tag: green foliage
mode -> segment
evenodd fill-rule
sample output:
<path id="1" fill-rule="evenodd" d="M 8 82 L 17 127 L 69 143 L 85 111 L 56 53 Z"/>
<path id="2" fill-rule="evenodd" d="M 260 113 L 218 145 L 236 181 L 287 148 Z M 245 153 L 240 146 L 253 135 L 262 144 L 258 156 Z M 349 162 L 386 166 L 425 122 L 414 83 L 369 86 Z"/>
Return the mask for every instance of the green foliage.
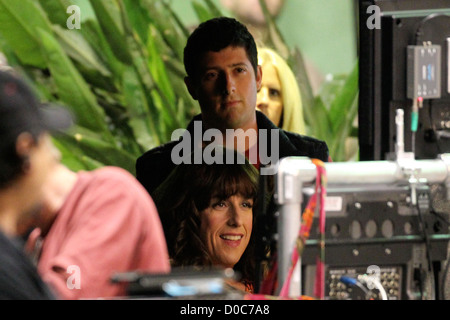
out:
<path id="1" fill-rule="evenodd" d="M 74 170 L 91 169 L 106 165 L 117 165 L 134 173 L 135 159 L 145 151 L 171 139 L 171 134 L 175 129 L 186 126 L 191 117 L 199 112 L 199 107 L 190 97 L 184 85 L 184 69 L 182 63 L 182 52 L 188 33 L 178 18 L 165 2 L 148 0 L 139 1 L 129 0 L 97 0 L 89 1 L 95 16 L 82 22 L 81 29 L 69 30 L 65 24 L 70 15 L 66 9 L 77 2 L 69 0 L 30 0 L 18 1 L 0 0 L 0 51 L 4 52 L 13 68 L 28 80 L 43 102 L 55 102 L 67 106 L 75 117 L 77 125 L 66 134 L 54 138 L 63 155 L 63 162 Z M 219 11 L 208 2 L 203 5 L 197 2 L 197 9 L 205 14 Z"/>
<path id="2" fill-rule="evenodd" d="M 13 68 L 30 82 L 43 102 L 55 102 L 67 106 L 75 116 L 77 125 L 64 135 L 55 137 L 55 143 L 63 155 L 63 162 L 74 170 L 91 169 L 106 165 L 117 165 L 135 174 L 135 159 L 145 151 L 170 140 L 172 132 L 176 129 L 186 127 L 192 116 L 200 112 L 198 105 L 190 96 L 184 84 L 183 50 L 189 31 L 172 9 L 168 1 L 144 0 L 90 0 L 94 16 L 82 22 L 81 29 L 69 30 L 65 24 L 70 15 L 66 11 L 68 6 L 77 3 L 71 0 L 0 0 L 0 48 Z M 272 46 L 282 52 L 298 75 L 304 99 L 305 115 L 310 134 L 327 141 L 334 161 L 344 160 L 343 141 L 350 133 L 355 116 L 357 87 L 357 69 L 341 81 L 325 87 L 317 97 L 312 96 L 306 75 L 299 51 L 287 48 L 274 22 L 268 17 L 271 30 Z M 191 1 L 199 22 L 222 14 L 211 0 Z"/>
<path id="3" fill-rule="evenodd" d="M 302 96 L 303 108 L 304 115 L 307 128 L 307 134 L 327 142 L 330 151 L 330 155 L 333 161 L 339 161 L 356 160 L 358 155 L 357 148 L 352 148 L 348 146 L 349 138 L 357 136 L 357 129 L 354 125 L 358 111 L 358 64 L 356 61 L 353 69 L 349 75 L 339 75 L 330 80 L 326 80 L 322 85 L 317 95 L 314 95 L 310 83 L 301 52 L 298 48 L 289 49 L 270 14 L 264 1 L 259 0 L 269 27 L 269 36 L 268 45 L 272 47 L 280 53 L 286 60 L 296 75 Z"/>

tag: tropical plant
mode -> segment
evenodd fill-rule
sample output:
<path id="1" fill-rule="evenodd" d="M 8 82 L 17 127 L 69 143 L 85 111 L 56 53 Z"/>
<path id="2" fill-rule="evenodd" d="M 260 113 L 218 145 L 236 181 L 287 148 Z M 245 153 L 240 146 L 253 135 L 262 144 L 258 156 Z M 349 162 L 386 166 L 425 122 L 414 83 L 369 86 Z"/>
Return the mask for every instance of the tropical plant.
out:
<path id="1" fill-rule="evenodd" d="M 90 4 L 94 13 L 93 17 L 83 21 L 81 29 L 68 29 L 67 22 L 69 15 L 66 8 L 77 3 L 71 0 L 0 0 L 0 49 L 6 56 L 10 65 L 33 86 L 42 101 L 63 104 L 71 110 L 77 123 L 68 133 L 55 137 L 55 143 L 63 155 L 63 162 L 74 170 L 92 169 L 106 165 L 120 166 L 134 174 L 136 158 L 147 150 L 171 139 L 172 132 L 176 129 L 186 127 L 189 120 L 199 112 L 199 107 L 189 94 L 184 84 L 183 50 L 189 31 L 172 9 L 169 2 L 158 0 L 91 0 Z M 329 145 L 332 157 L 336 161 L 345 160 L 341 149 L 342 141 L 349 135 L 354 117 L 357 69 L 340 84 L 324 87 L 319 96 L 315 97 L 311 93 L 299 50 L 288 50 L 274 22 L 267 15 L 265 3 L 261 2 L 271 25 L 273 46 L 287 53 L 287 59 L 299 76 L 305 104 L 305 117 L 311 134 L 326 141 Z M 191 1 L 199 22 L 222 14 L 211 0 Z"/>

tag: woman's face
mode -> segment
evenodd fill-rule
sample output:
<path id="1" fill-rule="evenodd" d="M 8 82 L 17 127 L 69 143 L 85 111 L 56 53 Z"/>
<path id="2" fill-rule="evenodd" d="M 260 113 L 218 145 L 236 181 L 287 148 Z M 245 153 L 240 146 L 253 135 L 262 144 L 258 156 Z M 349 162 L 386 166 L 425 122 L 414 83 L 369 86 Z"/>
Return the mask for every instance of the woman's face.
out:
<path id="1" fill-rule="evenodd" d="M 261 88 L 257 94 L 257 102 L 256 109 L 260 111 L 266 115 L 275 125 L 279 126 L 282 114 L 283 108 L 283 99 L 282 95 L 281 86 L 278 73 L 276 69 L 272 63 L 267 62 L 262 64 L 262 77 Z"/>
<path id="2" fill-rule="evenodd" d="M 212 198 L 209 206 L 200 213 L 201 217 L 201 225 L 200 229 L 201 237 L 204 242 L 211 257 L 214 265 L 219 265 L 225 267 L 233 267 L 238 262 L 248 245 L 252 231 L 253 215 L 253 199 L 247 199 L 238 194 L 230 197 L 224 200 L 217 198 Z"/>

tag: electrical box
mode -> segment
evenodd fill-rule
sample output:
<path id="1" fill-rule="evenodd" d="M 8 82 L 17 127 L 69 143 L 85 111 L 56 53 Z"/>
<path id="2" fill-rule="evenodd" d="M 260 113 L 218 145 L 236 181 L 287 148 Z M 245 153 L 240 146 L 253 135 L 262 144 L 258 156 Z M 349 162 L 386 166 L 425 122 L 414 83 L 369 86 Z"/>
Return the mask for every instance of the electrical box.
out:
<path id="1" fill-rule="evenodd" d="M 409 45 L 407 48 L 407 97 L 410 99 L 416 99 L 421 96 L 424 99 L 435 99 L 441 97 L 441 45 L 427 45 L 421 46 Z"/>

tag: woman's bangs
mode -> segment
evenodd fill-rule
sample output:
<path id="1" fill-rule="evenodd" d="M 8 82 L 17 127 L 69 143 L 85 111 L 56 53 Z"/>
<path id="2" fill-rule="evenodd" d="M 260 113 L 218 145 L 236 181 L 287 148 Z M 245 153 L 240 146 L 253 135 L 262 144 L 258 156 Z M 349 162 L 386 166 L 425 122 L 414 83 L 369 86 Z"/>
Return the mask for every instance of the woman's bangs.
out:
<path id="1" fill-rule="evenodd" d="M 226 199 L 232 196 L 237 195 L 241 195 L 246 198 L 255 198 L 257 194 L 257 188 L 258 182 L 255 180 L 253 180 L 249 172 L 247 172 L 243 166 L 238 166 L 230 165 L 235 168 L 229 168 L 215 180 L 215 186 L 211 189 L 216 191 L 213 197 L 217 197 L 222 199 Z"/>

